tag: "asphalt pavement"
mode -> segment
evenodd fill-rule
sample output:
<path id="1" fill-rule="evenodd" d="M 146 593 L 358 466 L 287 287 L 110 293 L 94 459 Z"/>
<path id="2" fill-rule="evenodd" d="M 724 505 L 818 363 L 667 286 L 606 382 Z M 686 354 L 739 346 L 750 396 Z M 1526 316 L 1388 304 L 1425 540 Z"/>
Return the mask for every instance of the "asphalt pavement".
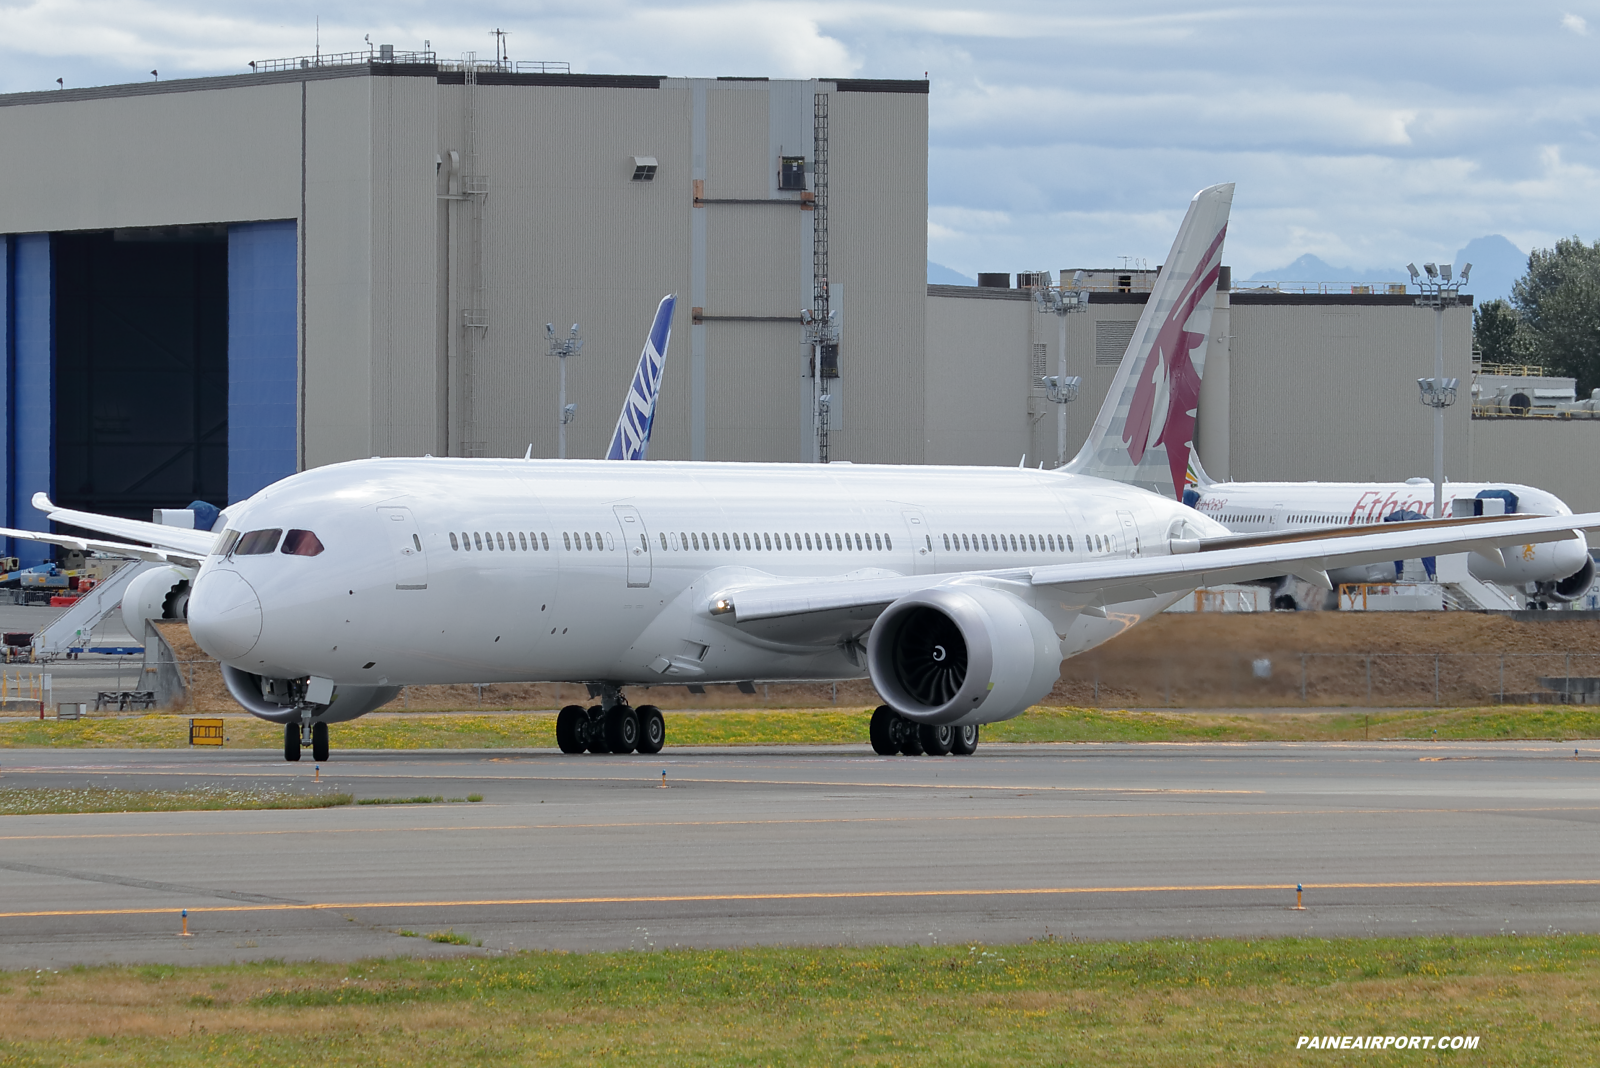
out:
<path id="1" fill-rule="evenodd" d="M 338 752 L 320 768 L 261 751 L 0 750 L 0 787 L 97 785 L 145 789 L 232 785 L 353 792 L 358 798 L 483 795 L 484 801 L 299 810 L 0 817 L 0 969 L 111 961 L 182 962 L 473 953 L 522 948 L 602 949 L 779 944 L 998 942 L 1031 939 L 1600 931 L 1600 747 L 1551 743 L 1370 743 L 1208 745 L 983 745 L 974 758 L 879 758 L 863 746 L 667 750 L 656 757 L 567 756 L 551 751 Z M 447 929 L 483 943 L 455 948 L 402 934 Z M 182 909 L 188 908 L 190 937 L 180 937 Z"/>

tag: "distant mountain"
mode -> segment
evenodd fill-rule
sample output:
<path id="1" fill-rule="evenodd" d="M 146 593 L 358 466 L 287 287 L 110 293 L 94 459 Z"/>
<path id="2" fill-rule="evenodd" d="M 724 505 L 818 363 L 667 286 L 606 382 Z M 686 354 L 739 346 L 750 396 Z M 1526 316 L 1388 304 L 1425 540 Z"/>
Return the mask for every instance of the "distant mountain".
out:
<path id="1" fill-rule="evenodd" d="M 963 275 L 952 269 L 928 260 L 927 265 L 927 283 L 934 284 L 976 286 L 976 279 Z"/>
<path id="2" fill-rule="evenodd" d="M 1474 239 L 1458 252 L 1454 261 L 1457 266 L 1469 262 L 1473 264 L 1465 290 L 1473 294 L 1478 305 L 1493 299 L 1509 299 L 1514 282 L 1527 272 L 1528 254 L 1520 250 L 1502 235 L 1491 235 Z"/>
<path id="3" fill-rule="evenodd" d="M 1359 270 L 1347 267 L 1334 267 L 1312 254 L 1305 254 L 1284 267 L 1258 272 L 1245 281 L 1277 281 L 1340 282 L 1359 284 L 1378 284 L 1403 281 L 1408 277 L 1403 268 L 1398 270 L 1380 269 Z"/>
<path id="4" fill-rule="evenodd" d="M 1513 283 L 1526 272 L 1527 255 L 1500 234 L 1474 238 L 1451 261 L 1458 268 L 1469 261 L 1473 265 L 1465 291 L 1473 294 L 1478 304 L 1494 299 L 1509 299 Z M 1305 254 L 1283 267 L 1255 273 L 1244 281 L 1269 281 L 1338 282 L 1360 284 L 1380 284 L 1407 281 L 1409 276 L 1405 268 L 1361 270 L 1330 265 L 1313 254 Z"/>

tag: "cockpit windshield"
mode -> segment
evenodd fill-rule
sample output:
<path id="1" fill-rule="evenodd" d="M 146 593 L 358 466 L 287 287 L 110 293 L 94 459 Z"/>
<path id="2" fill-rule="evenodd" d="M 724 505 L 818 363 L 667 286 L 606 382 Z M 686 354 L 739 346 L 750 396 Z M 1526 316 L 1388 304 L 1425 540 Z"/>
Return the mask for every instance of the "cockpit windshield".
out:
<path id="1" fill-rule="evenodd" d="M 284 537 L 281 552 L 287 555 L 315 556 L 323 552 L 324 546 L 312 531 L 299 529 L 290 529 Z"/>
<path id="2" fill-rule="evenodd" d="M 282 534 L 282 528 L 272 528 L 248 532 L 241 537 L 233 551 L 233 555 L 262 555 L 274 552 Z"/>
<path id="3" fill-rule="evenodd" d="M 230 553 L 241 538 L 241 534 L 238 530 L 224 529 L 219 536 L 211 551 L 211 555 L 225 556 Z"/>

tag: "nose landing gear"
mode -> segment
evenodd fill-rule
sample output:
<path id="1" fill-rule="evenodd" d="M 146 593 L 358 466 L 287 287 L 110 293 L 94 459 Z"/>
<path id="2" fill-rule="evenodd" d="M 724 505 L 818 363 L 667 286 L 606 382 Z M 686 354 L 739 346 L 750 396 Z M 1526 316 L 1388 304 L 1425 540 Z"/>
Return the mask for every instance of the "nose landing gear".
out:
<path id="1" fill-rule="evenodd" d="M 598 686 L 601 704 L 586 708 L 580 705 L 567 705 L 559 712 L 556 724 L 556 741 L 562 753 L 575 754 L 583 752 L 624 754 L 636 751 L 645 754 L 657 753 L 663 748 L 665 740 L 665 723 L 660 710 L 651 704 L 632 708 L 618 687 Z"/>
<path id="2" fill-rule="evenodd" d="M 285 724 L 284 759 L 288 762 L 299 762 L 303 746 L 311 746 L 313 759 L 319 763 L 327 762 L 330 754 L 328 724 L 320 721 L 310 722 L 309 712 L 302 714 L 302 720 L 298 723 Z"/>

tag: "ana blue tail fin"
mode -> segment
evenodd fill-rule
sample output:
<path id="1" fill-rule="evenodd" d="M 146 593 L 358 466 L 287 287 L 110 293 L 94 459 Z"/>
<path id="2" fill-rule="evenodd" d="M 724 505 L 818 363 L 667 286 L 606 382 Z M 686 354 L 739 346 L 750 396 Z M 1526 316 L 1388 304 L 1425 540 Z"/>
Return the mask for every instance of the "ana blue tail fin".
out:
<path id="1" fill-rule="evenodd" d="M 672 317 L 675 307 L 675 295 L 668 295 L 661 300 L 621 412 L 606 458 L 617 460 L 642 460 L 646 458 L 670 337 Z"/>

